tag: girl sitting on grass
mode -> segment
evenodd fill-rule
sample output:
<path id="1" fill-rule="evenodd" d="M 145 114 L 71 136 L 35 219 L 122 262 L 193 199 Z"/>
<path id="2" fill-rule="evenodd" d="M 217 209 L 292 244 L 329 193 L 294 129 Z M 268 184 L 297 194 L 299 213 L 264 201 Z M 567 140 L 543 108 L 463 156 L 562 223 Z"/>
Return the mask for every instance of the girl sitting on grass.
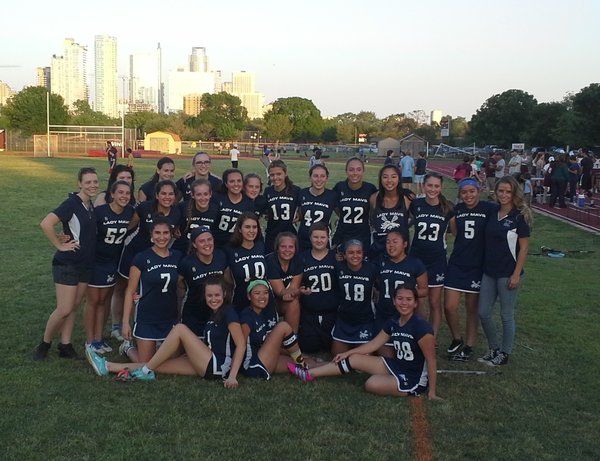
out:
<path id="1" fill-rule="evenodd" d="M 171 331 L 161 346 L 147 363 L 117 363 L 109 362 L 89 348 L 85 349 L 87 358 L 96 373 L 101 376 L 106 376 L 110 373 L 118 373 L 119 379 L 154 380 L 155 374 L 198 375 L 206 379 L 223 379 L 224 388 L 238 388 L 237 376 L 246 351 L 243 335 L 236 310 L 232 306 L 224 305 L 224 281 L 221 275 L 207 277 L 204 287 L 205 300 L 212 313 L 204 331 L 204 342 L 191 330 L 183 324 L 177 324 Z M 131 373 L 126 372 L 130 368 L 135 368 Z M 182 349 L 185 355 L 179 355 Z"/>
<path id="2" fill-rule="evenodd" d="M 368 373 L 372 376 L 366 380 L 365 387 L 366 391 L 373 394 L 398 396 L 419 395 L 427 392 L 429 400 L 439 400 L 436 391 L 436 382 L 437 372 L 434 335 L 431 326 L 415 313 L 418 306 L 418 294 L 415 286 L 401 285 L 394 292 L 394 304 L 399 315 L 389 320 L 378 335 L 367 343 L 343 353 L 337 354 L 330 363 L 308 370 L 289 363 L 288 368 L 291 374 L 306 382 L 312 381 L 316 378 L 326 376 L 338 376 L 355 370 Z M 394 346 L 395 357 L 391 358 L 368 355 L 374 353 L 391 340 Z"/>

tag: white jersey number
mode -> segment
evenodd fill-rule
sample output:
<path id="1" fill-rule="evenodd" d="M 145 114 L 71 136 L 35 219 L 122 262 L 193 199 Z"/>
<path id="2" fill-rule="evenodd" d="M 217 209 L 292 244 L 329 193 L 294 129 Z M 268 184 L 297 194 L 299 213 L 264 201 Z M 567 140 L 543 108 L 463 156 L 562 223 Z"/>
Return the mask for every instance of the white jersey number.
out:
<path id="1" fill-rule="evenodd" d="M 342 222 L 346 224 L 362 224 L 363 220 L 364 208 L 360 207 L 350 207 L 344 206 L 342 209 L 343 218 L 342 216 Z M 353 212 L 355 213 L 353 217 Z"/>
<path id="2" fill-rule="evenodd" d="M 310 284 L 311 284 L 310 289 L 312 293 L 315 293 L 329 291 L 332 289 L 332 281 L 330 273 L 325 272 L 319 275 L 315 274 L 307 276 Z"/>
<path id="3" fill-rule="evenodd" d="M 360 302 L 364 301 L 365 297 L 365 286 L 362 284 L 355 284 L 353 290 L 353 296 L 351 296 L 350 290 L 350 286 L 349 282 L 344 284 L 345 295 L 345 299 L 349 301 L 355 301 Z"/>
<path id="4" fill-rule="evenodd" d="M 395 340 L 393 344 L 396 351 L 396 355 L 399 360 L 403 360 L 410 361 L 414 360 L 414 354 L 411 348 L 411 344 L 408 342 L 401 342 Z"/>
<path id="5" fill-rule="evenodd" d="M 264 279 L 266 272 L 263 262 L 258 261 L 253 263 L 254 269 L 254 274 L 250 275 L 250 264 L 244 264 L 242 267 L 244 271 L 245 277 L 245 282 L 249 282 L 252 279 Z"/>
<path id="6" fill-rule="evenodd" d="M 106 236 L 104 242 L 108 244 L 113 244 L 117 245 L 121 244 L 127 232 L 127 228 L 107 228 L 106 232 Z"/>
<path id="7" fill-rule="evenodd" d="M 425 222 L 418 222 L 417 225 L 419 229 L 418 230 L 417 238 L 421 240 L 437 241 L 439 236 L 440 228 L 440 224 L 436 223 L 430 223 L 429 225 Z M 428 233 L 428 228 L 430 229 Z"/>

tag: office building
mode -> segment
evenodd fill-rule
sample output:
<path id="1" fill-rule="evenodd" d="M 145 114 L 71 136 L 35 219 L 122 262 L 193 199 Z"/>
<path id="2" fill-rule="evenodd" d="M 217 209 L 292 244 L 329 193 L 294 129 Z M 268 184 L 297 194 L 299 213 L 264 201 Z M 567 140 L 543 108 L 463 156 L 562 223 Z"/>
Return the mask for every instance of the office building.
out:
<path id="1" fill-rule="evenodd" d="M 160 84 L 159 79 L 159 55 L 157 51 L 152 52 L 132 54 L 129 60 L 129 104 L 135 108 L 150 107 L 152 111 L 158 111 L 159 95 Z"/>
<path id="2" fill-rule="evenodd" d="M 187 115 L 193 116 L 197 116 L 201 112 L 202 106 L 201 104 L 202 94 L 196 94 L 189 94 L 183 96 L 183 112 Z"/>
<path id="3" fill-rule="evenodd" d="M 36 67 L 36 86 L 40 86 L 44 87 L 48 90 L 51 90 L 51 67 Z"/>
<path id="4" fill-rule="evenodd" d="M 195 94 L 214 93 L 215 83 L 215 77 L 213 73 L 203 72 L 189 72 L 182 68 L 168 72 L 166 106 L 167 104 L 167 112 L 183 111 L 184 95 Z"/>
<path id="5" fill-rule="evenodd" d="M 51 60 L 51 92 L 62 96 L 66 105 L 72 109 L 74 101 L 81 100 L 88 102 L 88 90 L 86 72 L 87 48 L 75 42 L 73 38 L 66 38 L 63 43 L 64 45 L 63 56 L 54 55 Z"/>
<path id="6" fill-rule="evenodd" d="M 117 38 L 106 35 L 95 35 L 95 74 L 94 78 L 95 86 L 95 100 L 94 109 L 99 112 L 111 117 L 115 117 L 119 116 L 117 90 Z"/>
<path id="7" fill-rule="evenodd" d="M 192 47 L 192 53 L 189 57 L 189 72 L 208 72 L 208 59 L 205 47 Z"/>
<path id="8" fill-rule="evenodd" d="M 1 106 L 5 105 L 7 101 L 11 96 L 15 94 L 15 93 L 6 82 L 0 81 L 0 106 Z"/>

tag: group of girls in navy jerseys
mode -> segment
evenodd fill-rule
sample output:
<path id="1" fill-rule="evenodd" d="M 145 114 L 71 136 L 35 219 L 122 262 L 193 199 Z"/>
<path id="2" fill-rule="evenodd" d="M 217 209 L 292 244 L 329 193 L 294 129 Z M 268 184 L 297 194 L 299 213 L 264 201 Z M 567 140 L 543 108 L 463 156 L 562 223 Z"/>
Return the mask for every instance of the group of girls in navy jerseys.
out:
<path id="1" fill-rule="evenodd" d="M 80 173 L 80 191 L 44 219 L 43 230 L 57 249 L 55 276 L 58 305 L 48 322 L 43 342 L 36 348 L 36 356 L 44 359 L 55 332 L 62 331 L 61 351 L 69 346 L 73 314 L 87 287 L 86 354 L 97 373 L 119 372 L 126 379 L 130 368 L 135 379 L 152 379 L 155 372 L 222 377 L 226 387 L 236 387 L 238 372 L 268 379 L 272 373 L 289 371 L 305 380 L 359 370 L 372 374 L 366 385 L 369 392 L 406 395 L 425 392 L 429 376 L 429 398 L 435 398 L 435 345 L 444 310 L 453 340 L 447 351 L 451 360 L 469 361 L 476 340 L 479 315 L 491 349 L 480 359 L 492 365 L 506 364 L 514 339 L 514 309 L 527 249 L 530 216 L 517 183 L 507 177 L 497 182 L 498 205 L 479 201 L 479 183 L 468 178 L 459 182 L 460 203 L 454 206 L 442 195 L 443 178 L 435 173 L 425 174 L 422 198 L 403 188 L 398 167 L 386 164 L 378 173 L 378 187 L 364 180 L 365 166 L 358 157 L 345 162 L 346 179 L 327 189 L 329 171 L 323 163 L 309 168 L 310 187 L 302 189 L 293 184 L 284 161 L 274 159 L 268 166 L 269 185 L 264 189 L 260 175 L 227 168 L 220 179 L 210 173 L 211 158 L 200 152 L 192 160 L 192 172 L 173 183 L 175 165 L 169 157 L 159 160 L 154 177 L 139 189 L 140 202 L 133 208 L 133 171 L 118 168 L 95 212 L 89 199 L 97 192 L 97 176 L 91 170 Z M 108 362 L 100 355 L 110 349 L 101 339 L 110 299 L 123 308 L 113 308 L 114 337 L 136 341 L 136 348 L 128 344 L 120 350 L 134 362 L 125 365 Z M 307 371 L 303 353 L 330 351 L 335 357 L 333 363 Z M 499 342 L 491 315 L 496 298 L 500 298 L 504 334 Z M 460 294 L 464 292 L 467 317 L 466 340 L 461 335 L 458 312 Z M 446 233 L 455 234 L 454 250 L 447 261 Z M 417 315 L 418 306 L 429 306 L 429 324 Z M 53 226 L 65 222 L 65 238 L 56 237 Z M 338 216 L 334 234 L 329 236 L 334 213 Z M 265 235 L 261 231 L 260 215 L 266 219 Z M 69 226 L 75 218 L 79 224 L 70 230 Z M 75 270 L 77 277 L 64 275 Z M 378 353 L 381 359 L 364 354 Z"/>

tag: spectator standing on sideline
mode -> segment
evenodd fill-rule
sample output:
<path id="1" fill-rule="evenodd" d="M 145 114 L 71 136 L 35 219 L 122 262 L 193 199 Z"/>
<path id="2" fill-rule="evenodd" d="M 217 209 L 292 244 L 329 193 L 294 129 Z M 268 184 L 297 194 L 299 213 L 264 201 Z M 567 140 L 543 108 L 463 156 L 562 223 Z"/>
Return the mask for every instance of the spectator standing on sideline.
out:
<path id="1" fill-rule="evenodd" d="M 391 165 L 394 163 L 393 158 L 393 150 L 391 149 L 386 152 L 386 157 L 384 161 L 384 166 Z"/>
<path id="2" fill-rule="evenodd" d="M 313 166 L 317 165 L 321 165 L 323 162 L 321 158 L 322 156 L 322 150 L 318 148 L 315 148 L 314 153 L 314 154 L 309 160 L 309 171 Z"/>
<path id="3" fill-rule="evenodd" d="M 237 144 L 233 144 L 232 148 L 229 152 L 231 161 L 232 168 L 238 168 L 238 159 L 240 152 L 238 149 L 238 145 Z"/>
<path id="4" fill-rule="evenodd" d="M 413 179 L 415 164 L 413 157 L 410 154 L 404 153 L 399 163 L 401 171 L 401 180 L 403 187 L 404 187 L 414 192 L 413 189 Z"/>
<path id="5" fill-rule="evenodd" d="M 511 153 L 511 157 L 508 164 L 508 174 L 512 175 L 515 173 L 519 173 L 521 172 L 521 168 L 522 158 L 516 150 L 512 150 Z"/>
<path id="6" fill-rule="evenodd" d="M 416 161 L 415 168 L 415 181 L 417 190 L 416 192 L 418 196 L 424 196 L 423 183 L 424 177 L 426 173 L 427 167 L 426 153 L 422 151 L 418 153 L 419 157 Z"/>
<path id="7" fill-rule="evenodd" d="M 127 148 L 126 151 L 128 160 L 127 167 L 133 169 L 134 165 L 134 156 L 131 148 Z"/>
<path id="8" fill-rule="evenodd" d="M 494 188 L 497 181 L 505 176 L 505 169 L 506 163 L 504 159 L 502 154 L 501 154 L 497 152 L 494 154 L 496 161 L 495 173 L 495 177 Z"/>
<path id="9" fill-rule="evenodd" d="M 484 161 L 483 166 L 485 174 L 486 180 L 486 187 L 488 191 L 488 199 L 493 198 L 496 179 L 495 177 L 496 167 L 496 163 L 495 154 L 490 154 L 488 158 Z"/>
<path id="10" fill-rule="evenodd" d="M 106 152 L 107 158 L 109 165 L 108 173 L 110 174 L 115 166 L 117 162 L 117 151 L 116 147 L 113 146 L 111 141 L 106 141 Z"/>
<path id="11" fill-rule="evenodd" d="M 575 202 L 577 194 L 577 185 L 579 181 L 581 173 L 581 167 L 577 161 L 577 157 L 574 155 L 570 155 L 569 160 L 568 167 L 569 177 L 568 182 L 569 186 L 569 190 L 566 196 L 570 199 L 571 203 Z"/>
<path id="12" fill-rule="evenodd" d="M 588 151 L 585 147 L 582 151 L 583 157 L 580 162 L 581 168 L 581 180 L 580 185 L 581 189 L 585 192 L 589 202 L 589 206 L 594 206 L 592 187 L 593 182 L 592 173 L 594 162 Z"/>

